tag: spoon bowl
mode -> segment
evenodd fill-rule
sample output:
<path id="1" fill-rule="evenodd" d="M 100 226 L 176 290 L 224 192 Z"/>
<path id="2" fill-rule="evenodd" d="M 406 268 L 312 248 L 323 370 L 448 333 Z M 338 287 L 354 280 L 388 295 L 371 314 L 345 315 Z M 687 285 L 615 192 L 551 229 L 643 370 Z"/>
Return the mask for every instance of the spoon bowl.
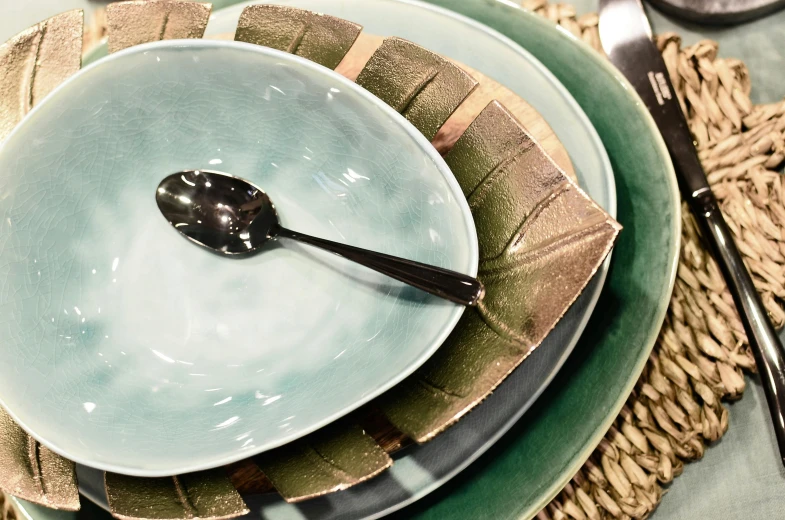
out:
<path id="1" fill-rule="evenodd" d="M 246 255 L 254 253 L 266 242 L 277 234 L 278 218 L 276 209 L 269 197 L 262 189 L 245 180 L 220 172 L 200 170 L 191 170 L 168 175 L 159 185 L 156 192 L 156 202 L 161 212 L 182 235 L 199 245 L 220 254 L 231 255 Z"/>
<path id="2" fill-rule="evenodd" d="M 485 294 L 482 282 L 468 275 L 442 268 L 315 237 L 287 229 L 280 225 L 275 207 L 265 192 L 248 181 L 224 173 L 212 171 L 189 170 L 169 175 L 159 185 L 156 191 L 156 201 L 161 212 L 180 233 L 190 240 L 219 254 L 234 255 L 245 255 L 256 252 L 267 241 L 280 236 L 312 245 L 348 259 L 429 293 L 462 305 L 475 306 Z"/>

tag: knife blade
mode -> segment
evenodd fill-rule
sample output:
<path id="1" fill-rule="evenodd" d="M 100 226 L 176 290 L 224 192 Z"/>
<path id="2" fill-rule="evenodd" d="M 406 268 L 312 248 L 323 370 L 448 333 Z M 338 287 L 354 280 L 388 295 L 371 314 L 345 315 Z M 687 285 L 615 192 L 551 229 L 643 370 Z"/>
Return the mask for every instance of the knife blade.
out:
<path id="1" fill-rule="evenodd" d="M 617 67 L 632 85 L 651 114 L 667 146 L 676 171 L 683 197 L 691 208 L 703 236 L 719 265 L 732 295 L 746 332 L 763 383 L 779 449 L 781 462 L 785 465 L 785 350 L 770 320 L 717 203 L 699 159 L 692 136 L 662 56 L 652 40 L 652 31 L 640 0 L 600 0 L 599 19 L 600 42 L 611 62 Z"/>

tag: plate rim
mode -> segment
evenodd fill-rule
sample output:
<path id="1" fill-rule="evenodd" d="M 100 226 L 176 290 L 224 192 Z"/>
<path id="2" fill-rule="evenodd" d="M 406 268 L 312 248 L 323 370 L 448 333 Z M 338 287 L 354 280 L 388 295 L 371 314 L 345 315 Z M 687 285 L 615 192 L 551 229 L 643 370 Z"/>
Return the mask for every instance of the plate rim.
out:
<path id="1" fill-rule="evenodd" d="M 54 97 L 94 69 L 127 56 L 146 52 L 157 49 L 194 48 L 217 48 L 240 49 L 290 62 L 327 76 L 360 96 L 396 122 L 434 164 L 459 207 L 469 244 L 467 254 L 469 275 L 476 276 L 479 264 L 479 247 L 476 228 L 469 205 L 456 179 L 444 160 L 424 135 L 399 113 L 370 92 L 332 70 L 300 56 L 266 47 L 244 42 L 203 39 L 162 40 L 132 46 L 96 60 L 78 71 L 64 81 L 31 109 L 0 144 L 0 153 L 19 132 L 25 121 L 36 116 L 40 111 L 48 109 Z M 260 449 L 244 451 L 227 451 L 223 457 L 215 456 L 198 463 L 182 461 L 176 469 L 144 469 L 142 465 L 134 467 L 116 463 L 95 462 L 82 455 L 90 452 L 89 447 L 77 457 L 59 443 L 43 437 L 8 406 L 6 400 L 0 394 L 0 405 L 20 427 L 43 446 L 73 462 L 103 471 L 144 478 L 159 478 L 217 468 L 252 457 L 292 442 L 318 430 L 345 416 L 399 384 L 414 372 L 435 354 L 458 323 L 467 307 L 453 303 L 453 308 L 435 339 L 423 348 L 418 356 L 412 358 L 405 368 L 371 391 L 361 395 L 338 411 L 315 422 L 293 434 L 278 437 L 275 441 L 260 445 Z"/>

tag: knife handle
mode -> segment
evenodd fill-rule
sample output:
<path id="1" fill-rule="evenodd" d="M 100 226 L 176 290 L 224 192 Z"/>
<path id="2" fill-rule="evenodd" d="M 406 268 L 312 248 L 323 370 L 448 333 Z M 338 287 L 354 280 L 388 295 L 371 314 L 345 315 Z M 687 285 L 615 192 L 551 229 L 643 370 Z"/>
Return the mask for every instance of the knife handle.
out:
<path id="1" fill-rule="evenodd" d="M 751 346 L 764 388 L 782 462 L 785 465 L 785 350 L 771 322 L 735 243 L 733 235 L 723 217 L 713 193 L 709 190 L 689 200 L 706 240 L 712 248 L 732 294 Z"/>

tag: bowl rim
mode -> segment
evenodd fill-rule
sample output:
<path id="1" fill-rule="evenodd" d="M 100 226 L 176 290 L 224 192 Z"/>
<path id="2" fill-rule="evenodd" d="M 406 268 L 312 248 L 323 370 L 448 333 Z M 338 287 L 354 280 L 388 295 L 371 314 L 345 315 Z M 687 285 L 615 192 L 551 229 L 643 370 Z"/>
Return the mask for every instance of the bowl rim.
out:
<path id="1" fill-rule="evenodd" d="M 399 113 L 383 101 L 361 86 L 330 69 L 304 58 L 285 52 L 254 44 L 234 41 L 202 39 L 161 40 L 132 46 L 96 60 L 67 78 L 31 109 L 0 144 L 0 156 L 5 150 L 7 145 L 38 112 L 47 108 L 57 94 L 96 69 L 128 56 L 160 49 L 190 48 L 195 49 L 212 49 L 219 48 L 245 51 L 282 60 L 325 76 L 353 92 L 394 120 L 431 160 L 444 179 L 461 211 L 468 240 L 467 256 L 469 260 L 468 275 L 477 276 L 479 261 L 479 247 L 476 229 L 469 205 L 457 180 L 444 160 L 423 134 Z M 407 367 L 370 392 L 360 396 L 349 405 L 289 435 L 283 436 L 252 451 L 225 451 L 223 455 L 162 469 L 145 469 L 142 465 L 130 467 L 121 464 L 96 461 L 82 455 L 76 456 L 58 443 L 45 439 L 40 435 L 7 406 L 6 400 L 0 394 L 0 405 L 21 428 L 45 447 L 73 462 L 100 470 L 138 477 L 156 478 L 217 468 L 242 460 L 290 443 L 324 427 L 348 414 L 399 384 L 427 361 L 441 346 L 460 320 L 466 307 L 454 303 L 454 308 L 435 339 L 410 361 Z"/>

